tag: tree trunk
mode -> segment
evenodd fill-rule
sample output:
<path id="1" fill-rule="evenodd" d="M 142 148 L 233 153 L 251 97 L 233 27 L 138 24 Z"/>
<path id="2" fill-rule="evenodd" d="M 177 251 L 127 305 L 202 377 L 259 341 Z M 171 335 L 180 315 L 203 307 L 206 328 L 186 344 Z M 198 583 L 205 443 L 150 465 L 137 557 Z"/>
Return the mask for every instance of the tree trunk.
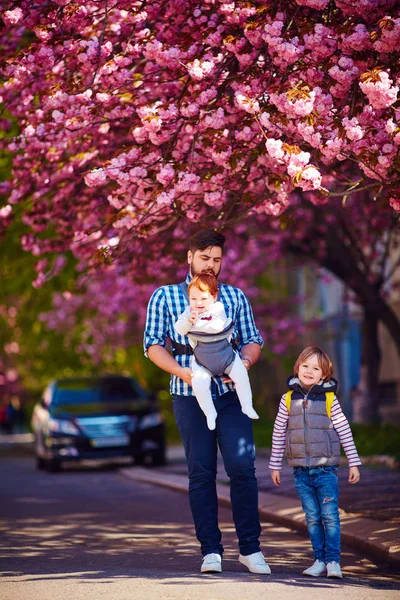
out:
<path id="1" fill-rule="evenodd" d="M 381 354 L 379 345 L 378 330 L 379 319 L 374 311 L 369 311 L 365 309 L 364 314 L 362 328 L 362 356 L 361 360 L 362 364 L 361 368 L 360 393 L 362 400 L 361 411 L 362 417 L 361 422 L 369 424 L 376 424 L 380 422 L 378 409 L 379 405 L 379 372 L 381 360 Z"/>

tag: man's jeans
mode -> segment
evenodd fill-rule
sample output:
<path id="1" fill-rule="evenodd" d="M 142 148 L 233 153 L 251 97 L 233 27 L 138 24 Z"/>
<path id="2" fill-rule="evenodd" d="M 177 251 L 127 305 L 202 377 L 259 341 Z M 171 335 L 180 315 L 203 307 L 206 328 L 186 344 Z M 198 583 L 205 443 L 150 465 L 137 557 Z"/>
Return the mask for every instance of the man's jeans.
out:
<path id="1" fill-rule="evenodd" d="M 305 513 L 308 530 L 314 553 L 314 558 L 324 562 L 340 562 L 340 523 L 338 505 L 338 496 L 339 492 L 336 466 L 327 466 L 325 467 L 293 467 L 295 488 L 301 500 L 303 509 Z"/>
<path id="2" fill-rule="evenodd" d="M 218 502 L 216 488 L 217 460 L 217 442 L 223 458 L 225 469 L 230 479 L 230 489 L 233 517 L 239 542 L 239 547 L 241 555 L 247 555 L 260 551 L 259 540 L 261 530 L 258 512 L 258 492 L 254 466 L 255 454 L 251 419 L 242 413 L 238 398 L 235 392 L 229 392 L 215 398 L 214 403 L 218 415 L 215 430 L 208 430 L 205 416 L 194 396 L 174 396 L 174 409 L 177 426 L 184 445 L 189 475 L 189 499 L 197 537 L 200 543 L 203 556 L 209 553 L 222 553 L 221 534 L 218 524 Z"/>

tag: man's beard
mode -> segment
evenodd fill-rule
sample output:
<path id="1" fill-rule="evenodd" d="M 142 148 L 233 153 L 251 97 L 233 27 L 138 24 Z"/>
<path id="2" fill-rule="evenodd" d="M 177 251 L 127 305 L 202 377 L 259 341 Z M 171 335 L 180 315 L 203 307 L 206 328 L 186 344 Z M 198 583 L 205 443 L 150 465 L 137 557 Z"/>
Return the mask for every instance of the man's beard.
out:
<path id="1" fill-rule="evenodd" d="M 190 274 L 192 278 L 197 275 L 202 274 L 209 274 L 214 275 L 217 279 L 219 274 L 219 273 L 216 274 L 213 269 L 209 267 L 204 269 L 200 271 L 195 270 L 195 269 L 191 263 L 190 268 Z"/>

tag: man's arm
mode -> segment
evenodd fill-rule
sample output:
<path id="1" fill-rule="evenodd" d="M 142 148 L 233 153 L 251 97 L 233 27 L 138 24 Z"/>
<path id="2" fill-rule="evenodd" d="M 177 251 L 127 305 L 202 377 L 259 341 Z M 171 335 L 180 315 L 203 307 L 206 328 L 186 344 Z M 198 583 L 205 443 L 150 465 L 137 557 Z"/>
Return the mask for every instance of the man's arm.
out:
<path id="1" fill-rule="evenodd" d="M 182 368 L 179 364 L 167 350 L 165 346 L 167 335 L 168 309 L 167 310 L 164 288 L 160 288 L 155 291 L 150 299 L 147 311 L 147 316 L 144 334 L 144 345 L 145 355 L 149 357 L 152 362 L 162 369 L 171 374 L 180 377 L 191 386 L 191 370 L 188 368 Z"/>
<path id="2" fill-rule="evenodd" d="M 241 303 L 238 315 L 238 320 L 237 325 L 239 337 L 239 341 L 240 355 L 247 369 L 257 362 L 260 356 L 263 343 L 263 341 L 257 328 L 256 327 L 250 303 L 244 293 L 240 290 L 241 299 Z"/>
<path id="3" fill-rule="evenodd" d="M 191 373 L 191 369 L 187 367 L 181 367 L 177 361 L 173 357 L 165 348 L 159 345 L 152 345 L 147 350 L 148 357 L 152 362 L 165 371 L 182 379 L 189 385 L 192 385 Z"/>
<path id="4" fill-rule="evenodd" d="M 257 362 L 260 356 L 261 350 L 261 346 L 256 343 L 250 343 L 243 346 L 240 352 L 240 356 L 245 365 L 245 366 L 248 371 L 250 367 Z"/>

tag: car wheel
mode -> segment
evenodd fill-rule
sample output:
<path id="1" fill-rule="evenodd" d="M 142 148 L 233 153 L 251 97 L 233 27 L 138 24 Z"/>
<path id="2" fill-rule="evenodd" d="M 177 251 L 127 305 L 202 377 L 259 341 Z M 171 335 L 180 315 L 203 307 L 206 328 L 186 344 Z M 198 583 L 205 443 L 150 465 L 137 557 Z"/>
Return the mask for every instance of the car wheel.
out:
<path id="1" fill-rule="evenodd" d="M 46 470 L 51 473 L 59 472 L 61 468 L 61 461 L 57 459 L 50 459 L 46 460 Z"/>
<path id="2" fill-rule="evenodd" d="M 139 455 L 136 455 L 134 459 L 134 464 L 139 466 L 143 466 L 145 463 L 145 455 L 143 454 Z"/>
<path id="3" fill-rule="evenodd" d="M 37 470 L 44 470 L 46 467 L 46 460 L 41 457 L 37 455 L 36 456 L 36 466 Z"/>
<path id="4" fill-rule="evenodd" d="M 167 464 L 165 449 L 164 447 L 163 449 L 159 450 L 156 451 L 151 454 L 152 465 L 155 466 L 163 466 Z"/>

